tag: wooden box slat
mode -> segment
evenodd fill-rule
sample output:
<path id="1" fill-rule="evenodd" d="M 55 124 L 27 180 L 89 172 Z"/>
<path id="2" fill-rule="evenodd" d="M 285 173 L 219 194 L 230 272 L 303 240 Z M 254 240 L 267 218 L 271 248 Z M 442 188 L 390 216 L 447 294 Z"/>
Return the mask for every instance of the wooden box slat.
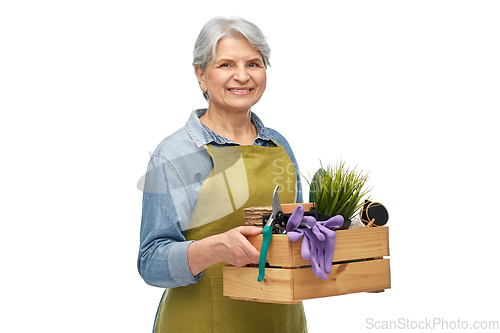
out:
<path id="1" fill-rule="evenodd" d="M 224 295 L 232 298 L 265 302 L 280 303 L 297 303 L 301 301 L 294 301 L 293 294 L 294 287 L 293 284 L 293 269 L 285 269 L 267 268 L 264 280 L 261 283 L 257 282 L 258 272 L 258 267 L 241 267 L 225 266 L 223 269 L 223 289 Z"/>
<path id="2" fill-rule="evenodd" d="M 379 260 L 373 260 L 335 265 L 332 266 L 332 273 L 328 275 L 328 279 L 324 281 L 315 276 L 312 269 L 294 269 L 294 300 L 303 300 L 322 297 L 341 295 L 353 293 L 384 290 L 391 288 L 390 269 L 390 259 L 381 259 Z"/>
<path id="3" fill-rule="evenodd" d="M 359 262 L 332 265 L 332 272 L 325 281 L 315 276 L 310 267 L 296 269 L 290 268 L 267 268 L 265 278 L 261 283 L 257 282 L 258 272 L 258 267 L 237 267 L 227 266 L 223 268 L 224 273 L 223 285 L 224 295 L 232 298 L 264 302 L 293 304 L 308 299 L 341 295 L 360 292 L 378 291 L 391 288 L 389 258 Z"/>
<path id="4" fill-rule="evenodd" d="M 360 228 L 352 230 L 342 230 L 336 231 L 336 245 L 333 260 L 335 262 L 389 256 L 388 227 L 374 227 L 370 228 Z M 291 242 L 286 235 L 278 234 L 273 234 L 267 256 L 267 260 L 271 266 L 288 267 L 296 267 L 310 265 L 310 261 L 302 259 L 301 252 L 302 239 L 295 242 Z M 248 239 L 260 252 L 263 237 L 261 234 L 256 236 L 249 236 Z"/>

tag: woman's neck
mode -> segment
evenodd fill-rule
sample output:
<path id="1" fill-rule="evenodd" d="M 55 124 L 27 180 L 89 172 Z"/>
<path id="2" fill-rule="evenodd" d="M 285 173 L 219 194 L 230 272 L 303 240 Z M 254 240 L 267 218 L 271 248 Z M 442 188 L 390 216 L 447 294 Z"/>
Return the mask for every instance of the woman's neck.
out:
<path id="1" fill-rule="evenodd" d="M 241 145 L 252 145 L 257 136 L 257 131 L 255 126 L 251 120 L 251 114 L 250 110 L 246 112 L 233 112 L 223 113 L 214 111 L 209 108 L 205 114 L 200 119 L 200 121 L 214 132 Z"/>

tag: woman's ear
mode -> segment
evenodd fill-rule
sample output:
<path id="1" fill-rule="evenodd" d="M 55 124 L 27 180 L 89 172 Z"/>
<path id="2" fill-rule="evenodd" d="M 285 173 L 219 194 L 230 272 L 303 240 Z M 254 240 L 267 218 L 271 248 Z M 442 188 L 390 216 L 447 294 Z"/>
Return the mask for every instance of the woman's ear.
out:
<path id="1" fill-rule="evenodd" d="M 201 68 L 200 66 L 196 66 L 195 68 L 195 72 L 199 83 L 200 89 L 204 92 L 206 92 L 206 86 L 205 73 Z"/>

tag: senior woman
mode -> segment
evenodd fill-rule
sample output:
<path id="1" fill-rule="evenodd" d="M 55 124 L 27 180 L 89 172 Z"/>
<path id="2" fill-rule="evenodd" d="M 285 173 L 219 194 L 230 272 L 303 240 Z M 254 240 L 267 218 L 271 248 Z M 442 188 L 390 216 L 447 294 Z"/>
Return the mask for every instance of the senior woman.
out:
<path id="1" fill-rule="evenodd" d="M 246 236 L 261 234 L 263 229 L 244 225 L 244 207 L 271 205 L 274 186 L 280 185 L 279 197 L 282 203 L 303 202 L 297 164 L 292 151 L 285 138 L 276 131 L 266 127 L 251 109 L 260 99 L 266 88 L 266 70 L 269 65 L 270 48 L 258 26 L 240 18 L 217 18 L 208 21 L 203 27 L 195 44 L 193 65 L 199 84 L 209 108 L 193 111 L 185 126 L 162 141 L 153 154 L 148 165 L 144 191 L 140 249 L 138 259 L 138 269 L 145 282 L 154 286 L 166 288 L 157 311 L 153 332 L 307 332 L 303 305 L 270 304 L 230 299 L 222 293 L 222 267 L 224 263 L 240 266 L 259 263 L 259 253 L 248 241 Z"/>

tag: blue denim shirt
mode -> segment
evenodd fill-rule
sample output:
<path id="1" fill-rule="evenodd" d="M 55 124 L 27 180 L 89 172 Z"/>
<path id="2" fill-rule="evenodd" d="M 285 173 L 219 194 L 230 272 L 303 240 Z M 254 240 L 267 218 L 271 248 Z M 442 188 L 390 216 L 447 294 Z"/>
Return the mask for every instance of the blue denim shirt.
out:
<path id="1" fill-rule="evenodd" d="M 153 153 L 148 164 L 144 188 L 142 217 L 138 261 L 138 271 L 146 283 L 157 287 L 170 288 L 196 283 L 201 277 L 203 273 L 193 276 L 188 266 L 187 251 L 191 241 L 186 241 L 185 236 L 187 230 L 196 205 L 198 194 L 203 183 L 213 168 L 212 159 L 203 145 L 211 143 L 214 148 L 238 144 L 213 132 L 198 119 L 205 113 L 206 109 L 194 110 L 185 126 L 163 140 Z M 258 134 L 253 144 L 269 147 L 271 141 L 284 147 L 298 171 L 298 166 L 292 151 L 286 139 L 273 129 L 266 128 L 258 117 L 252 113 L 251 118 L 257 130 Z M 297 202 L 303 202 L 301 185 L 299 175 L 296 170 L 298 191 Z"/>

